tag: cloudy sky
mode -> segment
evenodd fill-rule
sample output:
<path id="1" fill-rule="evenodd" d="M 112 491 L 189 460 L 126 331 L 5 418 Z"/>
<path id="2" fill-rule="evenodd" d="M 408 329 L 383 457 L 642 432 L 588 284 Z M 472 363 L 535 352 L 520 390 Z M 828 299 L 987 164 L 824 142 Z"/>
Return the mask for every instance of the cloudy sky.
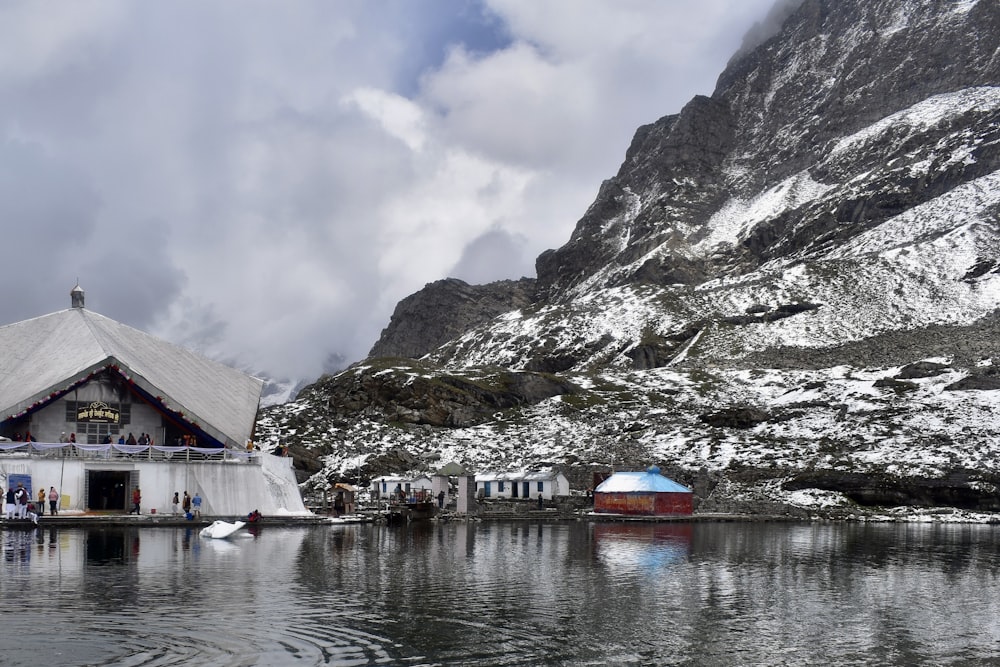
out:
<path id="1" fill-rule="evenodd" d="M 10 323 L 70 307 L 69 290 L 80 280 L 88 309 L 269 377 L 315 378 L 337 358 L 350 363 L 366 356 L 399 300 L 429 282 L 451 276 L 475 283 L 533 275 L 536 255 L 564 243 L 605 179 L 615 174 L 636 127 L 676 111 L 695 94 L 710 94 L 718 75 L 754 24 L 763 21 L 773 0 L 294 0 L 173 0 L 169 2 L 0 0 L 0 218 L 4 235 L 0 323 Z"/>

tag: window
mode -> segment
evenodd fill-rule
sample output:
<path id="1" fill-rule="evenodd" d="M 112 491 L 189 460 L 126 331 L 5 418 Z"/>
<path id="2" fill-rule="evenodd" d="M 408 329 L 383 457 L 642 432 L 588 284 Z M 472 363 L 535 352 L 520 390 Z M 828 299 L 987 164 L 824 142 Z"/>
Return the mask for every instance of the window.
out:
<path id="1" fill-rule="evenodd" d="M 112 436 L 112 441 L 116 443 L 122 429 L 116 424 L 100 423 L 77 423 L 77 442 L 88 444 L 100 444 L 104 442 L 107 436 Z"/>
<path id="2" fill-rule="evenodd" d="M 498 492 L 504 492 L 505 488 L 504 487 L 504 482 L 502 481 L 498 481 L 497 484 Z"/>
<path id="3" fill-rule="evenodd" d="M 540 481 L 538 482 L 537 483 L 537 491 L 539 492 L 543 492 L 544 488 L 544 482 Z"/>

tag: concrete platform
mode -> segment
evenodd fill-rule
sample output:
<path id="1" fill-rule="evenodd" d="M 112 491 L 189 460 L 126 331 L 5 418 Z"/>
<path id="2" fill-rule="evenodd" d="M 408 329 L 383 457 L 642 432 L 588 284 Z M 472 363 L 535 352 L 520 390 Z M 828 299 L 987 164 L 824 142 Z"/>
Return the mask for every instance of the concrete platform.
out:
<path id="1" fill-rule="evenodd" d="M 195 527 L 199 528 L 209 525 L 216 520 L 246 520 L 242 517 L 224 516 L 203 516 L 198 519 L 188 520 L 181 516 L 154 514 L 133 515 L 101 512 L 103 513 L 81 513 L 53 515 L 46 515 L 39 517 L 37 525 L 28 519 L 0 520 L 0 529 L 5 530 L 64 527 L 96 527 L 101 526 L 130 527 Z M 312 516 L 282 516 L 262 517 L 260 524 L 272 526 L 283 525 L 313 525 L 326 523 L 328 517 L 320 515 Z"/>

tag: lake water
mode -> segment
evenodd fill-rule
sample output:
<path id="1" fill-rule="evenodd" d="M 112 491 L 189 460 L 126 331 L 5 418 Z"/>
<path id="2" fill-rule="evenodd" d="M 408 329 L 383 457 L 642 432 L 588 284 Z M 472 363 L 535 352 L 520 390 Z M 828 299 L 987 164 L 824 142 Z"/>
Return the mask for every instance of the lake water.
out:
<path id="1" fill-rule="evenodd" d="M 299 528 L 263 526 L 259 533 L 226 540 L 201 540 L 195 530 L 177 528 L 9 530 L 2 534 L 0 662 L 5 665 L 616 665 L 999 664 L 1000 655 L 1000 525 L 711 523 L 701 524 L 479 523 L 401 526 L 348 525 Z"/>

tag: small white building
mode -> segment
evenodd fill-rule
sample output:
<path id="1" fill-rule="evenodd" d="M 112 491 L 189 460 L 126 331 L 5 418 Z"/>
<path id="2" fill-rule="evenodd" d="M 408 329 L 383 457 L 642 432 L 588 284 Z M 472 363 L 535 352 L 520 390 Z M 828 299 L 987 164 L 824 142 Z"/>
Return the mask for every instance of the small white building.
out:
<path id="1" fill-rule="evenodd" d="M 426 476 L 411 477 L 391 476 L 382 476 L 372 479 L 370 486 L 372 499 L 390 499 L 401 490 L 407 498 L 417 495 L 430 495 L 432 488 L 432 480 Z"/>
<path id="2" fill-rule="evenodd" d="M 568 479 L 561 473 L 553 471 L 515 471 L 513 472 L 489 472 L 475 475 L 477 496 L 486 498 L 521 499 L 536 500 L 539 494 L 547 501 L 559 496 L 568 496 L 570 492 Z"/>

